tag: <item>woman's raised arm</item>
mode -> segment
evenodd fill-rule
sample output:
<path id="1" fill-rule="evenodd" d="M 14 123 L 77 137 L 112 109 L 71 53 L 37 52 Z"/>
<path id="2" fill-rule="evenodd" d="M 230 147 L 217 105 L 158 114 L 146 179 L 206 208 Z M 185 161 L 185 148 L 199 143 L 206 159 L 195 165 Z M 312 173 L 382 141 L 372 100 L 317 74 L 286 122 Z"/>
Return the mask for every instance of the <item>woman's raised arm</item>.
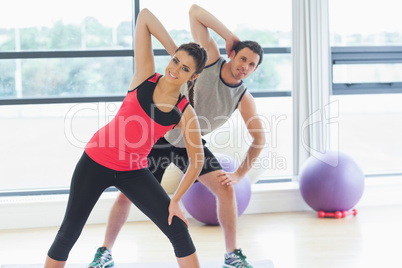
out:
<path id="1" fill-rule="evenodd" d="M 137 20 L 135 34 L 134 53 L 135 69 L 133 78 L 129 89 L 131 90 L 135 88 L 155 72 L 155 67 L 152 44 L 151 36 L 154 36 L 164 47 L 170 55 L 174 54 L 177 48 L 175 43 L 159 20 L 155 16 L 152 12 L 147 9 L 142 9 L 139 14 Z"/>

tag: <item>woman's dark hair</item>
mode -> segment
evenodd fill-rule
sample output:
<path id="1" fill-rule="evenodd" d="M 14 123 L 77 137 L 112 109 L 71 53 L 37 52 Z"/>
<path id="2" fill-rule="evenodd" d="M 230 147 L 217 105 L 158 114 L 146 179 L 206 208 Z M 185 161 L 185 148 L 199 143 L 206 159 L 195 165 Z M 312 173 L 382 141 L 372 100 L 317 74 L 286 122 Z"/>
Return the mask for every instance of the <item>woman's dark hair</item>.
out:
<path id="1" fill-rule="evenodd" d="M 176 54 L 179 51 L 185 51 L 191 56 L 192 56 L 196 63 L 196 67 L 194 75 L 195 74 L 200 74 L 204 68 L 207 61 L 207 55 L 206 50 L 199 45 L 199 44 L 192 42 L 184 44 L 183 44 L 176 50 Z"/>
<path id="2" fill-rule="evenodd" d="M 192 56 L 195 61 L 196 65 L 196 68 L 194 74 L 200 74 L 203 70 L 206 64 L 207 60 L 207 55 L 206 50 L 199 45 L 199 44 L 192 42 L 184 44 L 182 44 L 176 51 L 176 52 L 181 51 L 185 51 L 191 56 Z M 188 88 L 188 99 L 191 105 L 194 107 L 194 90 L 195 80 L 191 81 L 187 81 Z"/>

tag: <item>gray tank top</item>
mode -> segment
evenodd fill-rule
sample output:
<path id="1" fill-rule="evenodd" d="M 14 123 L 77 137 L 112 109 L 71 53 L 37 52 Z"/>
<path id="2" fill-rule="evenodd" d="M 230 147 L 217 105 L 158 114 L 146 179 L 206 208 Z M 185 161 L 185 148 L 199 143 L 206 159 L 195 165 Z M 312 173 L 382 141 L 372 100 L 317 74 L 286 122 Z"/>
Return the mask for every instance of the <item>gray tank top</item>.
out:
<path id="1" fill-rule="evenodd" d="M 194 91 L 194 107 L 200 125 L 201 135 L 203 136 L 211 132 L 224 124 L 236 109 L 247 88 L 242 80 L 238 86 L 229 86 L 221 79 L 221 70 L 225 61 L 221 56 L 216 62 L 206 67 L 196 81 Z M 167 141 L 176 147 L 184 148 L 185 146 L 184 138 L 182 136 L 180 129 L 172 129 L 164 136 Z M 188 97 L 188 88 L 186 84 L 181 87 L 181 93 Z"/>

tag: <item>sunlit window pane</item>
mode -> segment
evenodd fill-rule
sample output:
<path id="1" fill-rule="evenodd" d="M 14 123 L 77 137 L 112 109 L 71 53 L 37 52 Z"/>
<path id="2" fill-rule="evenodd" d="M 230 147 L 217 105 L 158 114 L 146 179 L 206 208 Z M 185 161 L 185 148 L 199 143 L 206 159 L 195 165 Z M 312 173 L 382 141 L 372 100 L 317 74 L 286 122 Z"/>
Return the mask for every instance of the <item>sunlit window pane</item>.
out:
<path id="1" fill-rule="evenodd" d="M 277 91 L 292 91 L 292 67 L 291 63 L 292 59 L 290 54 L 265 54 L 263 61 L 256 71 L 245 80 L 245 82 L 250 92 Z"/>
<path id="2" fill-rule="evenodd" d="M 379 83 L 402 82 L 402 64 L 370 64 L 372 65 L 364 64 L 342 64 L 338 65 L 333 65 L 333 82 L 336 83 Z"/>
<path id="3" fill-rule="evenodd" d="M 191 4 L 195 3 L 205 8 L 214 15 L 221 21 L 242 40 L 253 40 L 258 42 L 264 47 L 290 47 L 291 43 L 291 1 L 265 1 L 262 9 L 262 2 L 255 0 L 250 1 L 245 5 L 239 0 L 232 1 L 230 5 L 234 7 L 241 7 L 241 10 L 233 10 L 233 12 L 225 12 L 229 5 L 225 2 L 219 2 L 210 0 L 202 1 L 185 1 L 187 0 L 176 1 L 174 11 L 171 7 L 171 3 L 165 1 L 155 0 L 147 1 L 140 1 L 141 8 L 149 8 L 161 21 L 177 44 L 193 41 L 190 30 L 188 14 Z M 261 65 L 255 73 L 245 80 L 250 92 L 277 91 L 291 91 L 292 87 L 291 62 L 291 54 L 265 54 L 264 59 Z M 225 48 L 225 41 L 213 31 L 209 30 L 211 35 L 217 43 L 220 48 Z M 162 48 L 161 43 L 154 41 L 155 47 Z M 159 60 L 159 56 L 157 65 L 163 65 Z"/>
<path id="4" fill-rule="evenodd" d="M 5 97 L 31 98 L 62 97 L 74 97 L 112 95 L 124 95 L 127 90 L 131 80 L 132 74 L 132 58 L 126 58 L 114 57 L 112 58 L 73 58 L 39 59 L 13 60 L 6 61 L 8 66 L 11 67 L 8 71 L 0 73 L 0 94 Z"/>
<path id="5" fill-rule="evenodd" d="M 40 50 L 56 50 L 67 49 L 72 50 L 83 49 L 95 49 L 128 48 L 132 47 L 132 1 L 128 0 L 104 1 L 87 0 L 83 1 L 78 0 L 62 1 L 38 0 L 39 1 L 22 0 L 18 1 L 8 1 L 7 4 L 2 4 L 0 10 L 0 51 Z"/>
<path id="6" fill-rule="evenodd" d="M 399 1 L 395 0 L 370 1 L 362 0 L 329 0 L 330 29 L 332 46 L 371 46 L 394 45 L 402 45 L 402 29 L 400 26 L 402 22 L 400 14 Z"/>
<path id="7" fill-rule="evenodd" d="M 0 66 L 0 98 L 5 97 L 15 97 L 16 95 L 16 85 L 15 87 L 16 79 L 15 80 L 16 61 L 14 60 L 2 60 Z"/>
<path id="8" fill-rule="evenodd" d="M 226 26 L 243 40 L 249 39 L 257 41 L 263 46 L 271 46 L 291 47 L 291 41 L 292 15 L 291 0 L 280 1 L 276 0 L 250 0 L 246 2 L 238 0 L 229 1 L 203 0 L 195 1 L 181 0 L 175 1 L 173 6 L 171 1 L 149 0 L 143 0 L 139 2 L 141 8 L 149 8 L 161 21 L 170 33 L 176 30 L 178 34 L 186 37 L 182 39 L 174 37 L 175 42 L 187 42 L 191 40 L 191 35 L 183 33 L 190 33 L 188 13 L 191 4 L 195 3 L 205 8 L 223 22 Z M 225 45 L 220 40 L 219 45 Z"/>
<path id="9" fill-rule="evenodd" d="M 366 174 L 375 173 L 389 173 L 401 171 L 402 155 L 402 142 L 400 135 L 402 128 L 402 108 L 400 104 L 402 101 L 402 94 L 396 94 L 390 95 L 386 94 L 379 95 L 337 95 L 331 97 L 331 101 L 335 101 L 339 106 L 339 114 L 333 114 L 333 120 L 338 126 L 332 137 L 335 143 L 339 145 L 340 150 L 349 154 L 358 162 L 362 169 Z"/>
<path id="10" fill-rule="evenodd" d="M 2 123 L 2 131 L 0 135 L 0 161 L 2 165 L 0 171 L 1 184 L 0 191 L 17 190 L 56 189 L 69 188 L 73 172 L 76 164 L 83 152 L 85 145 L 95 132 L 109 121 L 119 108 L 121 103 L 72 103 L 64 104 L 0 106 L 0 119 Z"/>

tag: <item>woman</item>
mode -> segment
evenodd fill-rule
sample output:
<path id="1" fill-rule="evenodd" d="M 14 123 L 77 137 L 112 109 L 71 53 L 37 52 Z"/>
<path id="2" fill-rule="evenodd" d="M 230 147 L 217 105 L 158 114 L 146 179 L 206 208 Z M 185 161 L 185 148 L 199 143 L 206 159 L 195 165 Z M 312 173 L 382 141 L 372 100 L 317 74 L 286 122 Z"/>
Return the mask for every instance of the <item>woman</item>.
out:
<path id="1" fill-rule="evenodd" d="M 64 267 L 70 251 L 80 234 L 93 208 L 103 191 L 113 185 L 122 192 L 162 230 L 172 243 L 178 263 L 180 267 L 199 267 L 198 259 L 188 229 L 187 222 L 179 206 L 180 199 L 192 184 L 199 174 L 203 163 L 203 154 L 198 122 L 192 108 L 180 93 L 180 86 L 197 78 L 204 67 L 207 59 L 205 50 L 195 43 L 185 44 L 178 48 L 157 18 L 149 10 L 145 9 L 139 13 L 135 35 L 135 72 L 127 95 L 114 119 L 94 135 L 87 145 L 84 153 L 77 165 L 71 183 L 70 194 L 65 217 L 47 256 L 45 267 Z M 189 168 L 171 201 L 163 189 L 147 168 L 147 155 L 156 141 L 172 128 L 180 128 L 186 138 L 187 149 L 191 163 Z M 151 35 L 155 36 L 172 56 L 163 76 L 154 72 L 155 68 L 151 40 Z"/>

